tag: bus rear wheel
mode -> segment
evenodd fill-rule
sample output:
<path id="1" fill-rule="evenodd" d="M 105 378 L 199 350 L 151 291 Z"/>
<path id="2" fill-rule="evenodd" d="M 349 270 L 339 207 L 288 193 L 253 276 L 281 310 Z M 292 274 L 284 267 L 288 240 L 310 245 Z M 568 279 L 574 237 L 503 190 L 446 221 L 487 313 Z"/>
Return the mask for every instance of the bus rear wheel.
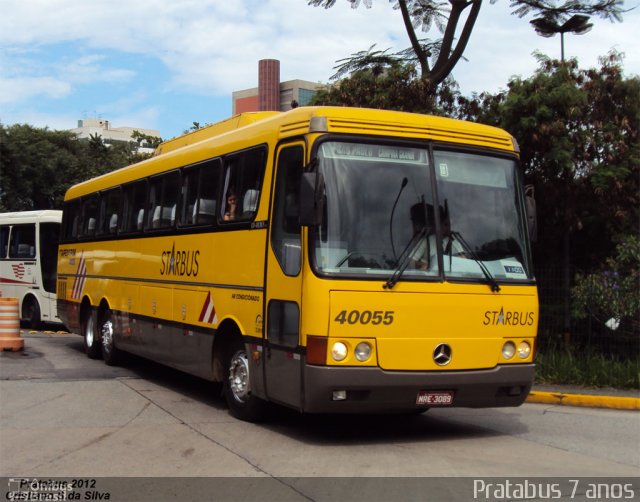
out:
<path id="1" fill-rule="evenodd" d="M 84 340 L 84 350 L 88 357 L 92 359 L 98 359 L 101 355 L 101 348 L 100 337 L 97 331 L 96 315 L 94 309 L 89 309 L 83 316 L 81 324 L 81 327 Z"/>
<path id="2" fill-rule="evenodd" d="M 238 419 L 251 422 L 257 422 L 267 418 L 267 403 L 251 394 L 250 375 L 250 368 L 249 361 L 245 345 L 239 338 L 234 338 L 227 350 L 223 387 L 223 392 L 231 414 Z"/>
<path id="3" fill-rule="evenodd" d="M 102 356 L 105 363 L 110 366 L 115 366 L 119 364 L 121 360 L 121 353 L 115 345 L 114 336 L 114 325 L 111 311 L 107 309 L 101 317 L 100 323 Z"/>

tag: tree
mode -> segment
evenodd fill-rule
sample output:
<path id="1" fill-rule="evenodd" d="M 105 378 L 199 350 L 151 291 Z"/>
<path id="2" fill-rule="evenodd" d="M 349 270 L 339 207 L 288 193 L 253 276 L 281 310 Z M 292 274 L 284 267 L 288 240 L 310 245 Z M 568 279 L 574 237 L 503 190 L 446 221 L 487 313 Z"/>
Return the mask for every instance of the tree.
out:
<path id="1" fill-rule="evenodd" d="M 558 247 L 564 237 L 571 234 L 579 253 L 572 253 L 572 263 L 581 268 L 587 268 L 611 255 L 619 235 L 637 232 L 640 217 L 640 78 L 624 79 L 620 54 L 613 53 L 600 60 L 600 69 L 579 70 L 575 59 L 565 63 L 540 57 L 540 68 L 531 79 L 512 79 L 500 105 L 496 108 L 500 115 L 497 124 L 510 131 L 520 142 L 522 161 L 528 181 L 534 184 L 545 204 L 538 206 L 542 212 L 540 220 L 546 227 L 537 248 L 538 254 L 545 256 L 544 262 L 553 263 L 562 254 Z"/>
<path id="2" fill-rule="evenodd" d="M 27 125 L 14 125 L 7 127 L 0 124 L 0 211 L 20 211 L 40 209 L 61 209 L 65 192 L 73 184 L 114 170 L 139 160 L 134 146 L 128 142 L 116 142 L 108 146 L 103 144 L 102 139 L 96 135 L 84 140 L 78 139 L 76 135 L 67 131 L 52 131 L 47 128 L 37 128 Z"/>
<path id="3" fill-rule="evenodd" d="M 81 180 L 83 169 L 81 158 L 82 147 L 73 133 L 62 131 L 51 131 L 47 129 L 37 129 L 27 125 L 14 125 L 6 128 L 0 124 L 0 211 L 15 211 L 60 208 L 63 196 L 70 183 Z"/>
<path id="4" fill-rule="evenodd" d="M 571 269 L 591 271 L 615 253 L 615 246 L 629 235 L 638 235 L 640 218 L 640 78 L 624 78 L 621 55 L 614 52 L 600 60 L 600 69 L 579 70 L 576 60 L 560 61 L 539 56 L 540 67 L 530 79 L 517 78 L 508 83 L 508 91 L 492 96 L 487 94 L 459 100 L 461 116 L 494 124 L 507 129 L 518 139 L 527 182 L 533 184 L 539 201 L 538 208 L 539 240 L 534 247 L 535 263 L 542 269 L 562 265 L 565 296 L 565 330 L 570 333 L 570 289 Z"/>
<path id="5" fill-rule="evenodd" d="M 386 109 L 419 113 L 426 113 L 443 115 L 453 111 L 454 98 L 457 94 L 457 84 L 450 79 L 440 86 L 434 94 L 427 82 L 418 78 L 415 66 L 409 63 L 390 62 L 392 63 L 372 62 L 370 68 L 360 69 L 333 85 L 317 92 L 312 101 L 312 105 L 323 105 L 346 106 Z"/>
<path id="6" fill-rule="evenodd" d="M 449 0 L 445 1 L 429 0 L 388 0 L 394 4 L 394 10 L 400 10 L 405 29 L 411 44 L 409 49 L 396 54 L 397 62 L 406 61 L 408 53 L 412 53 L 420 68 L 420 78 L 426 81 L 434 89 L 447 78 L 462 56 L 469 40 L 482 4 L 482 0 Z M 614 21 L 621 20 L 623 0 L 510 0 L 513 13 L 519 16 L 534 15 L 555 20 L 561 20 L 574 14 L 596 15 Z M 420 39 L 416 32 L 417 27 L 427 34 L 434 26 L 443 34 L 439 40 Z M 308 0 L 308 5 L 330 8 L 335 5 L 336 0 Z M 347 0 L 354 9 L 362 3 L 369 9 L 373 0 Z M 459 25 L 462 25 L 459 36 L 455 37 Z"/>
<path id="7" fill-rule="evenodd" d="M 614 332 L 620 328 L 636 336 L 640 333 L 640 238 L 636 235 L 628 235 L 617 245 L 614 255 L 606 260 L 604 265 L 596 271 L 589 274 L 578 275 L 575 286 L 572 291 L 574 301 L 573 306 L 576 318 L 584 318 L 591 317 Z"/>

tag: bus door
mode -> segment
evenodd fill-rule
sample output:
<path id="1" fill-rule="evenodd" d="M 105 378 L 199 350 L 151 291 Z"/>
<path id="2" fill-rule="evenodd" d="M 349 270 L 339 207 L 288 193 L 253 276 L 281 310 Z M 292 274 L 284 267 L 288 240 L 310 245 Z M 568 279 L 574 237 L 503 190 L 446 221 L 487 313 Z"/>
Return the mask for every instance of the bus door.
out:
<path id="1" fill-rule="evenodd" d="M 301 264 L 302 260 L 301 241 L 301 229 L 298 217 L 298 190 L 304 159 L 304 143 L 291 143 L 281 147 L 278 152 L 272 211 L 270 223 L 270 241 L 268 247 L 266 290 L 264 360 L 266 392 L 270 400 L 296 407 L 301 406 L 301 383 L 302 365 L 299 340 L 301 289 Z"/>

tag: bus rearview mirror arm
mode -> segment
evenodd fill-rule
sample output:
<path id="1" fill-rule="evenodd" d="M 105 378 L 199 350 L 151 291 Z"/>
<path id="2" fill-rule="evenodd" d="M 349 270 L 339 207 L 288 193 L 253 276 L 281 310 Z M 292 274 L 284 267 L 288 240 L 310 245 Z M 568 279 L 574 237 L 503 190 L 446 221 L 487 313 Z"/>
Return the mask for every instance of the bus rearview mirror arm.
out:
<path id="1" fill-rule="evenodd" d="M 534 189 L 534 185 L 525 185 L 525 203 L 529 237 L 531 242 L 537 242 L 537 213 Z"/>

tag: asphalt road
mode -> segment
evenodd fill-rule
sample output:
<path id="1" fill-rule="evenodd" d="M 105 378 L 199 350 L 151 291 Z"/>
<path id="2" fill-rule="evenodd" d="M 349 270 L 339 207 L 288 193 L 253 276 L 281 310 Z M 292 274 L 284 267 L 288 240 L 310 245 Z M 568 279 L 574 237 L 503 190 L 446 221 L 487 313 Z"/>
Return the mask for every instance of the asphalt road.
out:
<path id="1" fill-rule="evenodd" d="M 386 496 L 380 482 L 401 477 L 466 477 L 465 491 L 473 478 L 555 478 L 638 477 L 640 470 L 640 413 L 634 411 L 602 410 L 526 403 L 518 408 L 484 409 L 433 409 L 423 415 L 359 416 L 303 416 L 284 409 L 267 424 L 249 424 L 229 416 L 218 386 L 138 358 L 130 358 L 124 367 L 113 368 L 84 356 L 79 335 L 25 334 L 25 351 L 0 353 L 0 476 L 7 477 L 203 477 L 266 478 L 271 480 L 340 478 L 321 488 L 295 488 L 295 482 L 273 484 L 273 500 L 315 500 L 350 497 L 336 491 L 347 478 L 370 479 L 368 500 L 382 500 Z M 239 499 L 236 484 L 231 483 L 229 497 Z M 359 500 L 366 492 L 347 492 Z M 459 500 L 449 485 L 450 500 Z"/>

